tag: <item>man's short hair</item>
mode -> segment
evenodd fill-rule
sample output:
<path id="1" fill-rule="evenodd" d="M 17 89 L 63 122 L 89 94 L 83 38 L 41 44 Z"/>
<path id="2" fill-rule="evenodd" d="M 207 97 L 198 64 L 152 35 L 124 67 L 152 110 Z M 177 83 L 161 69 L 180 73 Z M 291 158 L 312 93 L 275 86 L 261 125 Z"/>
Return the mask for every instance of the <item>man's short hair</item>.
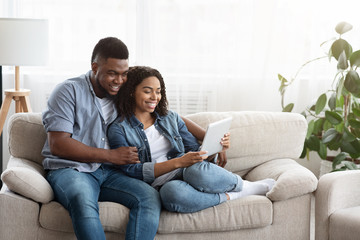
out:
<path id="1" fill-rule="evenodd" d="M 119 39 L 115 37 L 108 37 L 100 40 L 99 41 L 94 48 L 91 59 L 91 63 L 100 59 L 106 60 L 109 58 L 122 59 L 127 60 L 129 57 L 129 53 L 126 45 Z"/>

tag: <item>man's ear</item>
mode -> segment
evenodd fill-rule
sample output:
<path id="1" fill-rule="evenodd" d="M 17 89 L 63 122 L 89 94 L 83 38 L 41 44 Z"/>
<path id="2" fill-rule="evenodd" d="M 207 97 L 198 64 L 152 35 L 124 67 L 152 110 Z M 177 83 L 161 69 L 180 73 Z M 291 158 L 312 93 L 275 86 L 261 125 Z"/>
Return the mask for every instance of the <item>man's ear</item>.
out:
<path id="1" fill-rule="evenodd" d="M 91 68 L 94 74 L 96 75 L 96 74 L 98 70 L 98 64 L 95 62 L 94 61 L 91 65 Z"/>

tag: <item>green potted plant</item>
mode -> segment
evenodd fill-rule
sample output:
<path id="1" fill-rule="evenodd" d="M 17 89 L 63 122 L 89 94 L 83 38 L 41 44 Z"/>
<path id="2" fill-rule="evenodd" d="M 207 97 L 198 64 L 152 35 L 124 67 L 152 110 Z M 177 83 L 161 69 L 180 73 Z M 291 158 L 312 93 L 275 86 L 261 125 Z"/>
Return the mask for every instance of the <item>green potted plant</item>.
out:
<path id="1" fill-rule="evenodd" d="M 304 145 L 304 149 L 301 158 L 309 157 L 309 152 L 313 151 L 317 152 L 321 159 L 331 160 L 333 171 L 352 169 L 358 169 L 360 153 L 360 78 L 358 73 L 360 64 L 360 50 L 354 51 L 348 41 L 343 38 L 343 34 L 351 30 L 353 25 L 345 22 L 341 22 L 334 28 L 339 35 L 332 43 L 327 55 L 307 62 L 303 64 L 295 76 L 288 80 L 278 73 L 278 78 L 280 82 L 281 105 L 284 112 L 291 112 L 295 103 L 284 104 L 284 98 L 287 88 L 293 83 L 301 69 L 308 64 L 328 56 L 330 62 L 334 58 L 337 62 L 337 71 L 334 77 L 333 83 L 327 92 L 321 94 L 317 99 L 316 103 L 311 105 L 304 110 L 303 114 L 308 121 L 308 130 Z M 333 156 L 329 155 L 335 151 L 337 153 Z"/>

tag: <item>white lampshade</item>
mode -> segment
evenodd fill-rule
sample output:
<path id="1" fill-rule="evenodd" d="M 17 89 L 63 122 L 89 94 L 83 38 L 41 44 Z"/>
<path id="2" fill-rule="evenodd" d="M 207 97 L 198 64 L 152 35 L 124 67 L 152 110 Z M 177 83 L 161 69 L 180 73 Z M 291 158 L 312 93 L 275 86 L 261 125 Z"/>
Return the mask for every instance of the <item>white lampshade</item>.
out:
<path id="1" fill-rule="evenodd" d="M 31 19 L 9 18 L 0 18 L 0 65 L 19 66 L 31 66 L 46 65 L 48 58 L 48 21 L 44 19 Z"/>

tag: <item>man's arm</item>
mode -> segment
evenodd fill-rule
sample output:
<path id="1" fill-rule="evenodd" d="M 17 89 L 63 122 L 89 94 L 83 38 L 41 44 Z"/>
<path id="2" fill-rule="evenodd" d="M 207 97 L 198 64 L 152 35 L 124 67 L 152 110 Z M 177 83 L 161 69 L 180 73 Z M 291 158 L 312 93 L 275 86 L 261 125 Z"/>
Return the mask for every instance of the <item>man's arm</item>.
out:
<path id="1" fill-rule="evenodd" d="M 204 139 L 205 133 L 207 131 L 200 126 L 191 120 L 184 117 L 181 117 L 182 119 L 185 123 L 187 128 L 188 128 L 189 132 L 191 132 L 198 140 L 202 141 Z"/>
<path id="2" fill-rule="evenodd" d="M 115 149 L 110 150 L 106 149 L 97 148 L 88 146 L 72 138 L 71 137 L 70 133 L 62 132 L 48 132 L 48 139 L 50 147 L 51 153 L 62 158 L 73 160 L 81 162 L 92 163 L 90 162 L 102 163 L 106 162 L 115 164 L 119 165 L 126 164 L 139 163 L 139 161 L 136 147 L 122 147 Z"/>

